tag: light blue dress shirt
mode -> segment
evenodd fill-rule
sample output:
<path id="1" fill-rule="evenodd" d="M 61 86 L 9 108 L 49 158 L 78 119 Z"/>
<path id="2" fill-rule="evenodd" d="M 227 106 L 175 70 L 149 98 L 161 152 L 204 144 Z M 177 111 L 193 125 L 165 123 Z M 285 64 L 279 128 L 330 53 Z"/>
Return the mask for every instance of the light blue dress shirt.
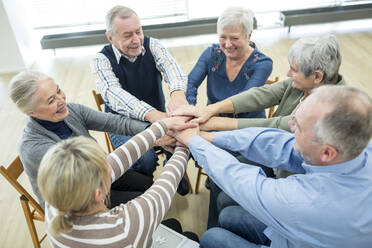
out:
<path id="1" fill-rule="evenodd" d="M 367 146 L 361 154 L 352 160 L 328 166 L 314 166 L 306 163 L 293 147 L 295 141 L 293 135 L 283 130 L 262 128 L 248 128 L 239 130 L 216 133 L 212 144 L 198 136 L 194 137 L 189 144 L 191 152 L 198 163 L 221 189 L 262 222 L 268 226 L 264 233 L 272 240 L 271 247 L 364 247 L 372 247 L 372 142 Z M 267 166 L 305 174 L 298 174 L 280 179 L 267 178 L 259 167 L 241 163 L 227 152 L 219 148 L 228 149 L 239 153 L 251 160 Z"/>

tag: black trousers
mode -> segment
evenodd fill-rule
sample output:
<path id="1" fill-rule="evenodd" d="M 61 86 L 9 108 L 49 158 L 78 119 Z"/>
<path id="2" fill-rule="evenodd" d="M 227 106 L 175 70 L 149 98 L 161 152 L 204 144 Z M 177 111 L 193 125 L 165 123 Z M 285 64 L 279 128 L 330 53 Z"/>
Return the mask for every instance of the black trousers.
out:
<path id="1" fill-rule="evenodd" d="M 150 177 L 139 173 L 133 170 L 129 170 L 119 178 L 114 182 L 113 182 L 111 186 L 110 197 L 110 202 L 109 207 L 112 208 L 119 205 L 123 203 L 124 204 L 129 201 L 139 196 L 145 192 L 149 188 L 150 188 L 153 183 L 153 179 Z"/>
<path id="2" fill-rule="evenodd" d="M 171 229 L 175 231 L 180 234 L 181 234 L 194 241 L 198 243 L 199 243 L 199 239 L 197 235 L 195 233 L 191 232 L 183 232 L 182 227 L 179 221 L 173 218 L 169 218 L 171 219 L 163 220 L 161 223 Z"/>

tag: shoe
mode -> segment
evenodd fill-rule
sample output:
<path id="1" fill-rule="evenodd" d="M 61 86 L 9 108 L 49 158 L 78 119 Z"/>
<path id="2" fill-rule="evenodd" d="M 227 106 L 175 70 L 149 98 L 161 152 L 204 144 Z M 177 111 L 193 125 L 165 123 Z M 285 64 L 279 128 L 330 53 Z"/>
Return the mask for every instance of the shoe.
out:
<path id="1" fill-rule="evenodd" d="M 186 195 L 188 194 L 190 190 L 189 185 L 189 183 L 186 177 L 184 175 L 183 178 L 181 180 L 177 189 L 177 193 L 181 195 L 182 196 Z"/>
<path id="2" fill-rule="evenodd" d="M 210 177 L 208 176 L 205 181 L 205 186 L 209 191 L 210 189 Z"/>

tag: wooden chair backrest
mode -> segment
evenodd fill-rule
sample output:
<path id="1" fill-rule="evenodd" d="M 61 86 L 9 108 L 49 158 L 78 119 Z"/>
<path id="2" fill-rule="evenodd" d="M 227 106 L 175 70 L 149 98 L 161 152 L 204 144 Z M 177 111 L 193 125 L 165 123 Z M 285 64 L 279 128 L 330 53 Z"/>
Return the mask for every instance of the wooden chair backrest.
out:
<path id="1" fill-rule="evenodd" d="M 19 156 L 17 156 L 10 165 L 6 168 L 4 166 L 0 166 L 0 172 L 7 180 L 18 192 L 20 195 L 24 195 L 29 201 L 30 204 L 36 211 L 40 215 L 44 218 L 44 211 L 39 204 L 28 192 L 18 181 L 18 179 L 23 172 L 24 170 L 23 165 L 21 161 Z"/>
<path id="2" fill-rule="evenodd" d="M 92 91 L 97 107 L 99 111 L 103 112 L 101 105 L 105 104 L 104 103 L 104 101 L 100 93 L 98 93 L 94 90 Z"/>
<path id="3" fill-rule="evenodd" d="M 269 109 L 268 117 L 266 118 L 271 118 L 273 115 L 275 110 L 275 106 L 273 106 L 269 108 Z M 275 80 L 268 80 L 267 79 L 266 84 L 270 84 L 268 85 L 275 83 L 279 81 L 279 77 L 276 76 L 274 79 Z"/>
<path id="4" fill-rule="evenodd" d="M 103 112 L 103 110 L 101 106 L 104 105 L 104 101 L 100 93 L 98 93 L 94 90 L 92 90 L 92 93 L 94 97 L 97 107 L 98 110 L 102 112 Z M 107 147 L 108 152 L 110 153 L 114 150 L 114 146 L 112 145 L 111 141 L 107 132 L 104 133 Z"/>
<path id="5" fill-rule="evenodd" d="M 3 176 L 17 191 L 21 195 L 20 200 L 21 204 L 29 230 L 34 246 L 34 247 L 39 248 L 42 241 L 46 238 L 46 234 L 39 240 L 37 232 L 34 223 L 35 220 L 44 222 L 45 215 L 44 211 L 40 205 L 28 192 L 18 181 L 18 179 L 24 171 L 24 168 L 19 156 L 17 156 L 11 163 L 7 168 L 0 166 L 0 172 Z"/>

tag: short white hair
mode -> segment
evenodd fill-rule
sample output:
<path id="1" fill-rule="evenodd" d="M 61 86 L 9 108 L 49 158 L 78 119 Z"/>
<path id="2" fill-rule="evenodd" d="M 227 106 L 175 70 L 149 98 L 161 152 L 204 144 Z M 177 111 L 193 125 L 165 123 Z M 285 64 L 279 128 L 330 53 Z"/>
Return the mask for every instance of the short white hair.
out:
<path id="1" fill-rule="evenodd" d="M 313 90 L 310 96 L 317 102 L 328 105 L 331 109 L 331 111 L 318 121 L 314 126 L 314 140 L 322 144 L 327 144 L 335 147 L 344 159 L 352 159 L 359 155 L 368 144 L 372 135 L 372 100 L 366 93 L 356 88 L 348 86 L 324 85 Z"/>
<path id="2" fill-rule="evenodd" d="M 36 71 L 23 71 L 12 78 L 9 87 L 9 95 L 12 100 L 16 105 L 23 113 L 28 114 L 34 110 L 36 102 L 34 95 L 36 91 L 38 83 L 43 80 L 50 79 L 52 78 L 43 73 Z"/>
<path id="3" fill-rule="evenodd" d="M 252 11 L 248 9 L 246 9 L 239 7 L 232 7 L 227 9 L 222 13 L 218 19 L 217 24 L 217 32 L 220 33 L 223 29 L 235 27 L 242 24 L 243 32 L 247 38 L 252 31 L 253 29 L 253 24 L 254 20 L 253 19 L 254 15 Z"/>
<path id="4" fill-rule="evenodd" d="M 294 43 L 290 49 L 288 56 L 289 63 L 295 62 L 299 68 L 300 72 L 302 72 L 307 77 L 312 74 L 317 70 L 322 71 L 324 75 L 323 78 L 323 83 L 328 83 L 333 81 L 338 75 L 339 68 L 341 64 L 341 53 L 337 39 L 334 35 L 325 35 L 327 36 L 315 37 L 308 37 L 302 38 L 298 40 Z"/>
<path id="5" fill-rule="evenodd" d="M 116 17 L 123 18 L 123 19 L 128 18 L 134 14 L 137 16 L 136 12 L 130 8 L 125 6 L 121 6 L 119 5 L 111 8 L 106 15 L 106 31 L 112 35 L 115 33 L 115 27 L 113 24 L 113 22 Z"/>

